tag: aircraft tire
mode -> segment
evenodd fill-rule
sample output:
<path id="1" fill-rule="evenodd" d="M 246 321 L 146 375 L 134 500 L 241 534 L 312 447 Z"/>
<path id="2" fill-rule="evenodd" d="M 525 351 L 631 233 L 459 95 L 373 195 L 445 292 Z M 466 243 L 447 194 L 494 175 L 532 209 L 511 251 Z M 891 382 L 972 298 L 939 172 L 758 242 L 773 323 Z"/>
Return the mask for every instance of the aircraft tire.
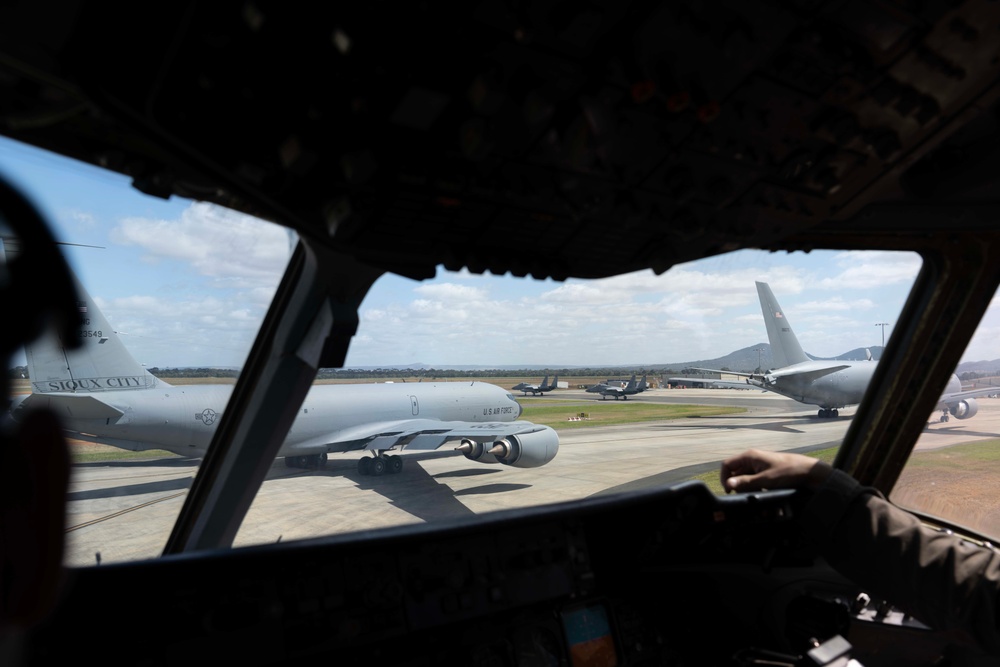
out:
<path id="1" fill-rule="evenodd" d="M 374 476 L 380 476 L 384 474 L 386 470 L 386 462 L 385 458 L 381 456 L 378 456 L 368 460 L 370 461 L 369 468 L 370 474 Z"/>
<path id="2" fill-rule="evenodd" d="M 392 474 L 397 474 L 401 472 L 403 468 L 403 461 L 401 457 L 397 455 L 392 455 L 387 457 L 388 465 L 388 472 Z"/>
<path id="3" fill-rule="evenodd" d="M 835 418 L 839 417 L 839 410 L 837 409 L 832 409 L 831 412 L 831 417 Z"/>
<path id="4" fill-rule="evenodd" d="M 358 460 L 358 470 L 359 474 L 366 476 L 370 474 L 371 464 L 372 459 L 368 457 L 364 457 Z"/>
<path id="5" fill-rule="evenodd" d="M 319 470 L 325 469 L 328 461 L 328 456 L 325 452 L 314 457 L 315 468 Z"/>

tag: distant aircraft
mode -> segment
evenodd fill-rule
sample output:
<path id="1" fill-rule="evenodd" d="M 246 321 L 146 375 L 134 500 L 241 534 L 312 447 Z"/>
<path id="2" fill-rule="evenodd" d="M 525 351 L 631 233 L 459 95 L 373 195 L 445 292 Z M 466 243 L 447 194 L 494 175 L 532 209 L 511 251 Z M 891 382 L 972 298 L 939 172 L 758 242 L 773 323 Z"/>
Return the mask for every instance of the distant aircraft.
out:
<path id="1" fill-rule="evenodd" d="M 543 394 L 556 388 L 558 384 L 558 375 L 556 375 L 552 383 L 553 384 L 548 384 L 548 375 L 546 375 L 540 384 L 536 385 L 522 382 L 512 387 L 512 390 L 521 390 L 525 396 L 530 392 L 534 395 Z"/>
<path id="2" fill-rule="evenodd" d="M 785 396 L 800 402 L 819 406 L 818 417 L 823 418 L 839 417 L 839 408 L 860 403 L 877 365 L 867 350 L 867 361 L 812 360 L 805 354 L 793 332 L 786 316 L 766 283 L 756 282 L 757 289 L 773 358 L 777 367 L 761 374 L 726 372 L 745 377 L 750 384 Z M 973 397 L 987 395 L 992 389 L 962 391 L 960 379 L 954 373 L 934 410 L 942 410 L 940 422 L 948 422 L 950 417 L 966 419 L 978 414 L 978 406 Z"/>
<path id="3" fill-rule="evenodd" d="M 543 466 L 555 457 L 560 442 L 553 428 L 517 420 L 523 410 L 511 393 L 490 383 L 436 383 L 316 385 L 311 388 L 279 453 L 288 467 L 322 468 L 329 452 L 366 451 L 372 455 L 361 458 L 357 469 L 363 474 L 399 473 L 404 461 L 390 450 L 435 450 L 450 441 L 461 441 L 456 449 L 472 460 L 525 468 Z M 67 352 L 53 335 L 48 335 L 25 348 L 33 393 L 17 398 L 11 406 L 10 415 L 16 420 L 27 410 L 43 406 L 55 411 L 72 438 L 133 450 L 162 449 L 186 456 L 202 456 L 211 441 L 234 385 L 171 385 L 153 376 L 133 358 L 89 295 L 77 284 L 86 324 L 79 334 L 85 343 L 80 349 Z"/>
<path id="4" fill-rule="evenodd" d="M 530 392 L 534 394 L 538 391 L 540 387 L 547 385 L 548 380 L 548 376 L 546 375 L 539 385 L 522 382 L 512 387 L 512 391 L 520 390 L 526 395 Z"/>
<path id="5" fill-rule="evenodd" d="M 612 384 L 602 383 L 588 388 L 585 392 L 592 393 L 600 393 L 603 401 L 609 396 L 613 396 L 616 400 L 620 399 L 627 400 L 628 396 L 640 393 L 647 388 L 646 375 L 643 376 L 642 380 L 637 384 L 635 380 L 635 375 L 634 373 L 628 383 L 623 386 L 617 386 Z"/>

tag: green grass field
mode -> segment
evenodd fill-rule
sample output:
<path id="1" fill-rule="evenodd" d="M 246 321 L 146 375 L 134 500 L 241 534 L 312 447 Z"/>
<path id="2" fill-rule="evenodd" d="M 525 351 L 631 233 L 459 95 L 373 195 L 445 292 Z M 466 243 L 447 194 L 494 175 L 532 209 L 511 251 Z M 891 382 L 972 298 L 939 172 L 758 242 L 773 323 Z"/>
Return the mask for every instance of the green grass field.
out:
<path id="1" fill-rule="evenodd" d="M 965 473 L 983 468 L 985 464 L 1000 462 L 1000 439 L 990 439 L 967 444 L 955 445 L 938 449 L 917 451 L 912 453 L 906 465 L 906 470 L 920 470 L 946 473 L 950 471 Z M 719 470 L 710 471 L 691 478 L 702 481 L 716 494 L 724 494 L 719 478 Z M 839 447 L 834 447 L 806 453 L 807 455 L 832 464 Z M 996 470 L 997 466 L 987 466 L 992 470 Z"/>
<path id="2" fill-rule="evenodd" d="M 984 463 L 994 463 L 1000 460 L 1000 439 L 990 439 L 962 445 L 957 445 L 938 449 L 917 451 L 912 453 L 907 463 L 907 469 L 935 468 L 933 469 L 969 471 L 982 467 Z M 996 466 L 991 467 L 995 470 Z"/>

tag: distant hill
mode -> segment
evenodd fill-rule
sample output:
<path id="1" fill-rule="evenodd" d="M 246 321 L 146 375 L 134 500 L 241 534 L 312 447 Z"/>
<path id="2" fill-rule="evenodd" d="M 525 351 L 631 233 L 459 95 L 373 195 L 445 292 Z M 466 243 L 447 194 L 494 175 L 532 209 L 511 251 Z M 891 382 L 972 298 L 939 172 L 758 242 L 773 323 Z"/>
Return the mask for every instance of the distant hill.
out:
<path id="1" fill-rule="evenodd" d="M 995 375 L 1000 375 L 1000 359 L 995 360 L 988 360 L 961 362 L 956 369 L 956 375 L 967 372 L 988 373 Z"/>

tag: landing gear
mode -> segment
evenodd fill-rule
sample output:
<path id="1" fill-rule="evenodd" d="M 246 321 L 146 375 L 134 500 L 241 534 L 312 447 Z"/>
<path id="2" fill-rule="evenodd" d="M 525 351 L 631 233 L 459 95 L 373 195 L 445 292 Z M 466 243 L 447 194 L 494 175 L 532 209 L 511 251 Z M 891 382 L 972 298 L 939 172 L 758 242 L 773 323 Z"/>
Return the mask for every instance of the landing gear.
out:
<path id="1" fill-rule="evenodd" d="M 328 461 L 328 456 L 326 452 L 321 454 L 311 455 L 289 456 L 285 457 L 285 464 L 288 468 L 311 469 L 321 469 L 325 468 Z"/>
<path id="2" fill-rule="evenodd" d="M 823 408 L 818 411 L 818 418 L 835 418 L 839 417 L 839 409 L 829 409 Z"/>
<path id="3" fill-rule="evenodd" d="M 941 415 L 940 420 L 941 423 L 945 423 L 949 421 L 949 413 L 946 411 Z"/>
<path id="4" fill-rule="evenodd" d="M 364 457 L 358 461 L 358 474 L 366 476 L 380 476 L 384 474 L 397 474 L 401 472 L 403 468 L 403 461 L 401 457 L 397 455 L 387 455 L 380 454 L 370 457 Z"/>

